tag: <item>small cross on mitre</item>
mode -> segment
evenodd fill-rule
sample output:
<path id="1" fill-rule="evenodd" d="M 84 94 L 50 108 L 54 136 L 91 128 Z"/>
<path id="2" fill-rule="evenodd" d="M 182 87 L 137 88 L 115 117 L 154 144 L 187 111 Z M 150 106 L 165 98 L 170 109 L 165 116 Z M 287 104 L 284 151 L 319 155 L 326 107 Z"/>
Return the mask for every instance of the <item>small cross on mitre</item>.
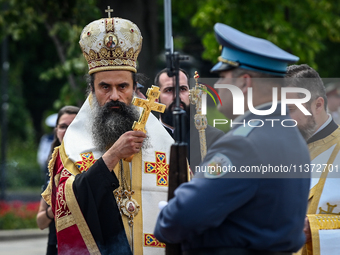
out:
<path id="1" fill-rule="evenodd" d="M 104 11 L 108 13 L 108 18 L 111 18 L 111 12 L 113 12 L 113 10 L 112 8 L 111 10 L 109 5 L 107 10 Z"/>

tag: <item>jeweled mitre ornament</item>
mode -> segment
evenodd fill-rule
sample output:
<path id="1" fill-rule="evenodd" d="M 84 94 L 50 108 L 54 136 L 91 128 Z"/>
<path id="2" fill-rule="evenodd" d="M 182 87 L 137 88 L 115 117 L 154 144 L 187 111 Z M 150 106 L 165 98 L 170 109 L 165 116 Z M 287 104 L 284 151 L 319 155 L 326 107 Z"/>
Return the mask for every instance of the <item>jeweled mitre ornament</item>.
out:
<path id="1" fill-rule="evenodd" d="M 142 36 L 140 31 L 136 24 L 128 20 L 120 18 L 106 18 L 104 19 L 96 20 L 87 25 L 83 30 L 81 34 L 79 43 L 84 56 L 87 60 L 90 74 L 100 71 L 115 70 L 126 70 L 136 72 L 137 58 L 142 46 Z"/>

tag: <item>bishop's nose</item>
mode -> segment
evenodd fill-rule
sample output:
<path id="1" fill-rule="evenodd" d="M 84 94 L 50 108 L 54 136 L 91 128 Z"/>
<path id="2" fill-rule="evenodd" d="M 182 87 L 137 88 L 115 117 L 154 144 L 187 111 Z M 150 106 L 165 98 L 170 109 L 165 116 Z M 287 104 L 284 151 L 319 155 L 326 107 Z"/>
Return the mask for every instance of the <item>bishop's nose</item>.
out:
<path id="1" fill-rule="evenodd" d="M 112 89 L 111 93 L 109 99 L 110 97 L 110 100 L 114 101 L 118 101 L 119 97 L 119 95 L 117 89 L 113 88 L 115 89 Z"/>

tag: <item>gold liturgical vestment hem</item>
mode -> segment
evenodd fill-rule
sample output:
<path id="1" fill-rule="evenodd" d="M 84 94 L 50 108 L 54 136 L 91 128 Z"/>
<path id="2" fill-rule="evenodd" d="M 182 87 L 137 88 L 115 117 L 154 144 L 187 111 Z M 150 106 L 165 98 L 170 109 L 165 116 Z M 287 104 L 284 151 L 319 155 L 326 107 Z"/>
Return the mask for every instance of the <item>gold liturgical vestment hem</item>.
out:
<path id="1" fill-rule="evenodd" d="M 319 212 L 319 207 L 320 199 L 323 194 L 325 186 L 329 172 L 330 166 L 338 165 L 337 161 L 335 162 L 340 150 L 340 127 L 331 134 L 325 138 L 317 141 L 308 145 L 310 152 L 312 163 L 319 156 L 323 153 L 335 146 L 329 157 L 327 161 L 321 163 L 327 163 L 323 169 L 320 177 L 316 185 L 311 188 L 309 195 L 309 205 L 307 215 L 310 225 L 312 238 L 312 242 L 307 243 L 302 250 L 301 250 L 296 254 L 309 255 L 321 255 L 320 236 L 320 230 L 325 230 L 340 229 L 340 217 L 333 214 L 327 214 Z"/>
<path id="2" fill-rule="evenodd" d="M 72 213 L 72 216 L 75 221 L 81 235 L 85 243 L 87 248 L 91 255 L 99 255 L 101 254 L 86 222 L 80 209 L 73 191 L 72 185 L 74 181 L 74 176 L 70 176 L 67 180 L 66 182 L 65 189 L 65 196 L 67 204 L 69 208 Z"/>

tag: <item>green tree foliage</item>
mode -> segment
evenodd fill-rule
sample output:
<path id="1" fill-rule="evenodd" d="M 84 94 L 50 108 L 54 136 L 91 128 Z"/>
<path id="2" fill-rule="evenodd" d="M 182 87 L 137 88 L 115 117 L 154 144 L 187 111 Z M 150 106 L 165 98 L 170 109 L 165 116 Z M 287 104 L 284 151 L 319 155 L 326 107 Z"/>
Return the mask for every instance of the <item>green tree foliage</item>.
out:
<path id="1" fill-rule="evenodd" d="M 74 1 L 62 0 L 57 1 L 47 0 L 28 0 L 24 1 L 14 0 L 9 1 L 0 0 L 0 5 L 5 7 L 0 10 L 0 40 L 8 35 L 10 43 L 10 76 L 16 73 L 15 80 L 9 80 L 9 91 L 13 91 L 13 88 L 23 86 L 18 90 L 24 92 L 25 98 L 13 92 L 10 96 L 10 108 L 17 100 L 26 105 L 32 116 L 35 129 L 40 130 L 40 121 L 45 110 L 50 109 L 53 103 L 55 111 L 66 104 L 81 105 L 84 99 L 84 94 L 86 86 L 83 76 L 87 69 L 86 63 L 83 57 L 78 43 L 80 34 L 84 26 L 90 21 L 100 17 L 100 13 L 95 0 L 78 0 Z M 12 114 L 9 118 L 10 122 L 14 121 Z"/>
<path id="2" fill-rule="evenodd" d="M 203 57 L 215 62 L 219 54 L 218 45 L 215 39 L 213 28 L 214 24 L 218 22 L 226 24 L 243 32 L 253 36 L 267 39 L 285 50 L 300 57 L 300 63 L 307 63 L 314 68 L 318 68 L 318 64 L 315 59 L 317 54 L 325 50 L 325 40 L 340 43 L 340 9 L 339 2 L 334 0 L 305 0 L 297 1 L 283 0 L 279 1 L 271 0 L 265 0 L 261 1 L 253 0 L 242 1 L 234 0 L 201 0 L 196 2 L 199 7 L 197 12 L 191 20 L 193 26 L 197 28 L 202 38 L 205 49 Z"/>
<path id="3" fill-rule="evenodd" d="M 9 135 L 17 138 L 9 142 L 14 146 L 27 141 L 30 149 L 36 150 L 33 140 L 36 136 L 35 144 L 41 135 L 41 123 L 51 110 L 57 111 L 62 106 L 66 104 L 81 105 L 84 99 L 86 85 L 83 76 L 87 71 L 87 65 L 82 55 L 78 42 L 83 27 L 91 21 L 103 17 L 103 7 L 110 5 L 115 10 L 114 15 L 133 20 L 142 29 L 144 39 L 142 52 L 140 56 L 140 70 L 148 71 L 152 82 L 153 57 L 164 49 L 164 27 L 163 0 L 126 1 L 92 0 L 0 0 L 0 42 L 6 35 L 9 40 L 9 107 L 8 111 L 9 127 Z M 248 0 L 244 1 L 230 0 L 200 0 L 194 1 L 172 0 L 174 45 L 176 49 L 192 56 L 200 61 L 200 77 L 207 77 L 212 64 L 216 62 L 219 52 L 213 29 L 214 24 L 218 22 L 224 23 L 250 35 L 267 39 L 284 49 L 300 57 L 300 63 L 306 63 L 317 69 L 323 77 L 337 76 L 340 50 L 340 2 L 335 0 L 304 0 L 298 1 L 282 0 L 278 1 L 270 0 Z M 12 147 L 9 162 L 19 162 L 18 166 L 28 164 L 18 159 L 14 159 L 16 152 Z M 154 27 L 156 14 L 159 28 Z M 34 160 L 34 155 L 30 154 L 26 158 Z M 186 67 L 194 66 L 190 61 Z M 160 65 L 162 69 L 165 65 L 164 61 Z"/>
<path id="4" fill-rule="evenodd" d="M 8 51 L 10 67 L 8 75 L 8 101 L 9 105 L 7 113 L 8 119 L 8 159 L 7 175 L 11 181 L 7 183 L 8 187 L 41 185 L 44 181 L 37 178 L 41 175 L 36 156 L 37 148 L 37 143 L 42 134 L 42 123 L 53 108 L 56 113 L 64 104 L 81 105 L 84 100 L 86 84 L 83 77 L 87 69 L 87 65 L 83 57 L 78 43 L 80 34 L 84 26 L 94 19 L 98 19 L 101 15 L 95 0 L 76 0 L 72 1 L 64 0 L 53 1 L 49 0 L 0 0 L 0 43 L 6 36 L 8 40 Z"/>

